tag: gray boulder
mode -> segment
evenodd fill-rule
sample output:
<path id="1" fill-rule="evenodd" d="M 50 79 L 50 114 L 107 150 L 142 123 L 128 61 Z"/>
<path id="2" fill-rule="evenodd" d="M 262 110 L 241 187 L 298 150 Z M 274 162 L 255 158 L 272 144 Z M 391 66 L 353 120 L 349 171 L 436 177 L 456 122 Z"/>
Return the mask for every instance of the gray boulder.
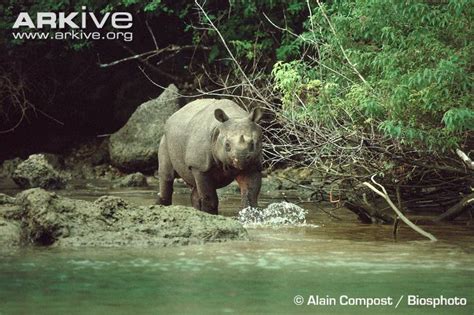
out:
<path id="1" fill-rule="evenodd" d="M 7 204 L 11 204 L 15 203 L 15 198 L 12 197 L 2 193 L 0 193 L 0 205 Z"/>
<path id="2" fill-rule="evenodd" d="M 17 157 L 17 158 L 6 160 L 0 165 L 0 177 L 11 177 L 13 173 L 19 164 L 23 161 L 22 159 Z"/>
<path id="3" fill-rule="evenodd" d="M 128 246 L 139 247 L 156 246 L 160 247 L 176 245 L 199 244 L 210 242 L 219 242 L 231 240 L 248 240 L 247 232 L 239 222 L 230 218 L 208 214 L 188 207 L 178 206 L 165 207 L 156 205 L 148 206 L 138 206 L 130 203 L 118 197 L 108 196 L 101 197 L 94 202 L 64 198 L 52 192 L 48 192 L 42 189 L 36 188 L 21 192 L 16 197 L 16 206 L 20 207 L 21 235 L 22 243 L 44 246 L 67 247 L 107 247 Z M 9 226 L 9 230 L 14 228 Z"/>
<path id="4" fill-rule="evenodd" d="M 147 187 L 148 185 L 147 181 L 146 176 L 139 172 L 135 172 L 137 173 L 130 174 L 118 180 L 114 185 L 114 187 Z"/>
<path id="5" fill-rule="evenodd" d="M 20 245 L 20 225 L 18 222 L 10 221 L 0 217 L 0 248 L 10 247 L 14 247 Z"/>
<path id="6" fill-rule="evenodd" d="M 18 216 L 19 212 L 19 208 L 15 204 L 15 198 L 0 193 L 0 248 L 10 247 L 14 247 L 20 245 L 20 224 L 18 221 L 20 217 Z"/>
<path id="7" fill-rule="evenodd" d="M 55 155 L 35 154 L 32 155 L 26 160 L 19 164 L 13 173 L 12 178 L 16 184 L 22 188 L 27 188 L 40 187 L 46 189 L 60 189 L 65 187 L 67 179 L 66 175 L 63 174 L 57 169 L 60 165 L 59 159 Z"/>
<path id="8" fill-rule="evenodd" d="M 164 124 L 169 116 L 179 109 L 177 96 L 178 91 L 175 85 L 171 84 L 158 98 L 149 101 L 140 105 L 123 127 L 115 133 L 111 135 L 109 143 L 109 151 L 111 163 L 117 167 L 129 171 L 149 171 L 157 168 L 157 154 L 160 140 L 163 133 Z"/>

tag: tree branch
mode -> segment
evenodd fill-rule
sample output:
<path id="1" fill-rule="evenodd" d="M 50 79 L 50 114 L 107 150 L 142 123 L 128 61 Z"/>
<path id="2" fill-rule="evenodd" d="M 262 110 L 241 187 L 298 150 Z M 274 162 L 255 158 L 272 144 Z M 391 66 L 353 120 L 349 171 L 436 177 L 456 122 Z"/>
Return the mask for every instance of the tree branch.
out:
<path id="1" fill-rule="evenodd" d="M 365 182 L 362 184 L 368 187 L 373 191 L 380 196 L 385 199 L 390 206 L 395 212 L 402 221 L 404 222 L 411 228 L 420 234 L 428 238 L 432 241 L 437 241 L 437 240 L 432 234 L 425 231 L 417 226 L 408 219 L 403 214 L 395 205 L 390 198 L 384 187 L 378 183 L 374 180 L 375 175 L 374 174 L 371 178 L 372 182 L 379 187 L 380 187 L 380 190 L 376 188 L 371 184 L 367 182 Z"/>
<path id="2" fill-rule="evenodd" d="M 469 169 L 474 170 L 474 163 L 471 158 L 464 153 L 464 152 L 459 149 L 456 149 L 456 152 L 458 156 L 459 156 Z"/>
<path id="3" fill-rule="evenodd" d="M 188 45 L 180 46 L 174 45 L 170 45 L 164 48 L 152 50 L 144 53 L 137 54 L 108 63 L 98 63 L 101 68 L 113 66 L 125 62 L 138 59 L 144 62 L 145 57 L 149 58 L 157 56 L 165 52 L 177 52 L 185 50 L 194 49 L 199 48 L 204 50 L 208 50 L 211 48 L 203 46 Z M 128 47 L 123 45 L 124 48 L 129 51 L 133 51 Z"/>
<path id="4" fill-rule="evenodd" d="M 469 205 L 474 203 L 474 193 L 472 193 L 462 198 L 462 200 L 437 217 L 434 221 L 436 222 L 453 220 L 454 219 L 460 215 L 466 210 L 467 210 Z"/>

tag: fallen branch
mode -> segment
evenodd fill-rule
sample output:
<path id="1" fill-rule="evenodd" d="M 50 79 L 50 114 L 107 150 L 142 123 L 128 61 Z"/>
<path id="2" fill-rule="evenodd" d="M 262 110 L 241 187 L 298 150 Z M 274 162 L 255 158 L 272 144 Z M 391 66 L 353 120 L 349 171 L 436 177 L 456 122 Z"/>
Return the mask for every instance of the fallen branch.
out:
<path id="1" fill-rule="evenodd" d="M 373 223 L 373 220 L 370 214 L 364 208 L 357 204 L 354 204 L 350 202 L 346 202 L 345 205 L 346 208 L 355 213 L 358 217 L 359 221 L 365 224 L 369 224 Z"/>
<path id="2" fill-rule="evenodd" d="M 469 159 L 469 156 L 459 149 L 456 149 L 456 152 L 458 156 L 459 156 L 469 169 L 474 170 L 474 163 L 470 157 Z"/>
<path id="3" fill-rule="evenodd" d="M 460 215 L 466 210 L 467 210 L 469 205 L 474 203 L 474 193 L 471 193 L 463 198 L 460 202 L 457 203 L 442 214 L 437 217 L 434 221 L 436 222 L 453 220 L 454 219 Z"/>
<path id="4" fill-rule="evenodd" d="M 408 219 L 403 214 L 395 205 L 390 198 L 384 187 L 376 182 L 374 178 L 375 176 L 374 174 L 371 178 L 372 182 L 382 189 L 380 190 L 376 188 L 371 184 L 367 182 L 365 182 L 362 184 L 368 187 L 373 191 L 380 196 L 385 199 L 390 206 L 395 212 L 399 218 L 411 228 L 420 234 L 428 238 L 432 241 L 437 241 L 437 239 L 431 234 L 425 231 L 417 226 Z"/>

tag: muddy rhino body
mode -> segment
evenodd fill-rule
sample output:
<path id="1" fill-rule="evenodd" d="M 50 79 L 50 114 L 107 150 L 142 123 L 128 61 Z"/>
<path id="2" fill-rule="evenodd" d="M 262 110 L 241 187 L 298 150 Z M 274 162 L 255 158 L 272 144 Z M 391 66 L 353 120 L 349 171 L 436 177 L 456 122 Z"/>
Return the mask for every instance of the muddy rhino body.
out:
<path id="1" fill-rule="evenodd" d="M 261 164 L 262 132 L 257 123 L 261 116 L 261 112 L 258 108 L 249 113 L 230 100 L 202 99 L 191 102 L 172 115 L 166 122 L 165 131 L 160 143 L 159 154 L 160 195 L 158 202 L 164 205 L 170 205 L 172 201 L 173 184 L 174 178 L 181 177 L 192 189 L 191 199 L 193 207 L 216 215 L 218 211 L 218 199 L 216 189 L 226 186 L 236 179 L 240 187 L 243 207 L 251 206 L 256 207 L 261 185 Z"/>

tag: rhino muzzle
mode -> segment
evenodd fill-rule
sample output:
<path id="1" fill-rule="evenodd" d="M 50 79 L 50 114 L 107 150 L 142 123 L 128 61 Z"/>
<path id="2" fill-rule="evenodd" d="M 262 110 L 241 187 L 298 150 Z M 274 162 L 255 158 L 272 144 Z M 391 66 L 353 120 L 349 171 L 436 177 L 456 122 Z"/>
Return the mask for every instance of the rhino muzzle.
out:
<path id="1" fill-rule="evenodd" d="M 254 157 L 251 155 L 250 154 L 243 156 L 235 157 L 231 159 L 231 165 L 235 168 L 241 170 L 243 170 L 249 168 L 254 162 Z"/>

